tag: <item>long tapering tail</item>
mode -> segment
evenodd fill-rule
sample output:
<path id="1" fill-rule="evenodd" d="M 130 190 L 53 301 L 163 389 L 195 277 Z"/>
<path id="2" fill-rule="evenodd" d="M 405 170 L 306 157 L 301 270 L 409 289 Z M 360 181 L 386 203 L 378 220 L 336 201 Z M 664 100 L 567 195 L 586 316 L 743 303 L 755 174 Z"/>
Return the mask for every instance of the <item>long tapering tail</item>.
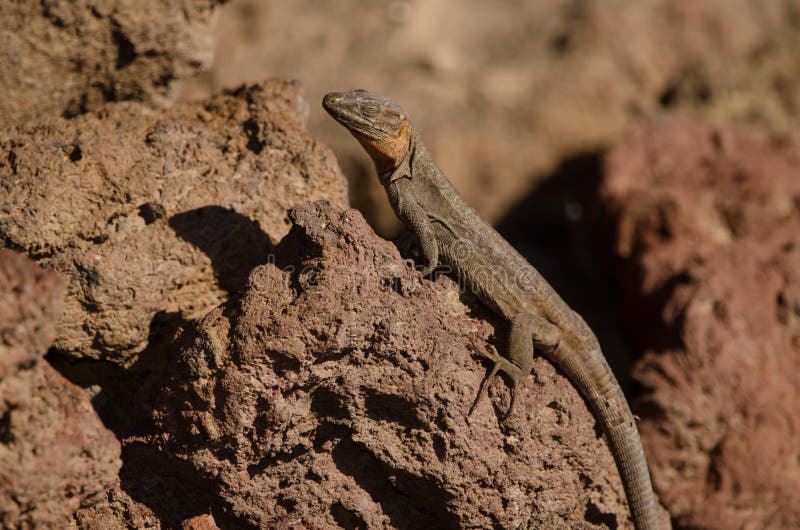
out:
<path id="1" fill-rule="evenodd" d="M 652 488 L 651 481 L 642 445 L 633 415 L 618 383 L 601 351 L 597 349 L 584 354 L 560 355 L 554 360 L 570 379 L 582 392 L 589 403 L 605 434 L 620 474 L 636 530 L 661 530 L 659 520 L 657 502 Z"/>

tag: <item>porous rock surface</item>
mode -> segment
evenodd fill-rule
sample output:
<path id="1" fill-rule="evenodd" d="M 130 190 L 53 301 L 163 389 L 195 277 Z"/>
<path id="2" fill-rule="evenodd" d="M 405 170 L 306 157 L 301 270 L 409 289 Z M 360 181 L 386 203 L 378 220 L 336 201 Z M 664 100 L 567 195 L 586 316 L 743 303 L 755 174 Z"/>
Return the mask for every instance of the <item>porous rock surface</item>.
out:
<path id="1" fill-rule="evenodd" d="M 345 205 L 347 186 L 329 149 L 314 141 L 302 125 L 307 107 L 296 84 L 277 80 L 243 87 L 203 102 L 180 105 L 166 111 L 154 111 L 136 103 L 120 103 L 72 120 L 57 119 L 33 121 L 0 133 L 0 245 L 20 250 L 69 278 L 66 308 L 59 322 L 55 348 L 68 356 L 98 358 L 129 364 L 148 344 L 149 333 L 161 322 L 199 317 L 240 287 L 254 265 L 265 262 L 272 245 L 288 231 L 287 209 L 309 199 L 327 198 Z"/>
<path id="2" fill-rule="evenodd" d="M 119 480 L 97 498 L 95 503 L 81 508 L 75 512 L 68 528 L 78 528 L 82 530 L 137 529 L 156 530 L 163 528 L 161 519 L 147 506 L 131 498 L 120 486 Z M 163 495 L 169 493 L 159 492 Z"/>
<path id="3" fill-rule="evenodd" d="M 485 528 L 548 527 L 555 524 L 579 528 L 632 528 L 616 466 L 591 414 L 575 388 L 544 359 L 536 358 L 535 375 L 521 383 L 516 409 L 507 423 L 499 422 L 510 395 L 500 376 L 491 383 L 489 394 L 469 421 L 465 417 L 487 368 L 471 350 L 468 334 L 483 348 L 492 326 L 465 306 L 453 281 L 440 275 L 435 282 L 424 279 L 402 259 L 393 245 L 376 237 L 358 211 L 340 209 L 322 201 L 292 211 L 293 228 L 276 250 L 277 261 L 255 268 L 242 292 L 208 314 L 184 339 L 175 375 L 165 386 L 154 415 L 160 436 L 155 439 L 165 452 L 187 461 L 217 495 L 215 514 L 225 512 L 245 528 L 270 527 L 292 521 L 310 528 Z"/>
<path id="4" fill-rule="evenodd" d="M 646 389 L 641 430 L 657 491 L 681 528 L 796 528 L 800 526 L 800 309 L 800 135 L 797 131 L 777 138 L 681 118 L 651 120 L 608 154 L 600 196 L 613 223 L 621 284 L 627 287 L 624 304 L 644 356 L 637 366 L 635 377 Z"/>
<path id="5" fill-rule="evenodd" d="M 63 308 L 64 285 L 62 281 L 56 273 L 44 271 L 22 255 L 8 250 L 0 250 L 0 312 L 0 381 L 18 372 L 21 368 L 34 366 L 47 350 L 55 335 L 55 323 Z"/>
<path id="6" fill-rule="evenodd" d="M 180 80 L 198 72 L 212 64 L 215 41 L 213 31 L 217 6 L 223 0 L 181 0 L 173 2 L 154 0 L 43 0 L 39 2 L 4 2 L 0 14 L 0 69 L 4 73 L 0 78 L 0 125 L 9 126 L 35 117 L 60 115 L 71 116 L 98 108 L 108 101 L 135 100 L 154 106 L 166 106 L 174 100 Z"/>
<path id="7" fill-rule="evenodd" d="M 219 529 L 212 515 L 204 514 L 182 521 L 181 530 L 219 530 Z"/>
<path id="8" fill-rule="evenodd" d="M 66 380 L 42 359 L 55 335 L 55 320 L 63 305 L 63 287 L 56 273 L 43 270 L 30 260 L 15 252 L 2 250 L 0 254 L 0 393 L 0 527 L 12 529 L 64 527 L 73 511 L 114 482 L 120 465 L 120 446 L 112 434 L 103 426 L 83 391 Z"/>

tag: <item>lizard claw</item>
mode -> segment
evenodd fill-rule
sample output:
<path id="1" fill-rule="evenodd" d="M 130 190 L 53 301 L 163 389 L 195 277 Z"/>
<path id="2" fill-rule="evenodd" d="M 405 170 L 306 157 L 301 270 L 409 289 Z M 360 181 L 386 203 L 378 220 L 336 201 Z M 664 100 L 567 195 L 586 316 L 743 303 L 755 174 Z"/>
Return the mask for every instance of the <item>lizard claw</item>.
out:
<path id="1" fill-rule="evenodd" d="M 488 387 L 488 384 L 491 380 L 496 374 L 500 368 L 500 364 L 495 364 L 492 370 L 483 380 L 480 387 L 476 397 L 467 414 L 467 418 L 471 417 L 472 414 L 484 395 L 485 395 Z"/>
<path id="2" fill-rule="evenodd" d="M 509 406 L 502 418 L 505 422 L 511 415 L 513 411 L 515 405 L 517 393 L 517 385 L 515 379 L 510 388 L 510 394 L 511 394 Z"/>
<path id="3" fill-rule="evenodd" d="M 511 394 L 510 404 L 506 412 L 502 417 L 503 421 L 511 415 L 516 399 L 516 385 L 518 378 L 519 369 L 509 361 L 500 355 L 492 344 L 487 344 L 487 351 L 483 351 L 477 347 L 474 337 L 467 335 L 474 350 L 477 354 L 494 362 L 494 366 L 487 376 L 483 379 L 477 395 L 466 416 L 470 417 L 481 400 L 488 390 L 488 384 L 496 374 L 500 371 L 507 373 L 511 378 L 512 382 L 510 390 Z"/>
<path id="4" fill-rule="evenodd" d="M 416 252 L 418 245 L 416 236 L 411 232 L 407 230 L 403 230 L 393 241 L 395 244 L 403 257 Z"/>
<path id="5" fill-rule="evenodd" d="M 411 269 L 418 270 L 423 277 L 426 277 L 430 275 L 438 265 L 434 262 L 427 265 L 421 268 L 418 267 L 413 259 L 407 259 L 403 260 Z"/>
<path id="6" fill-rule="evenodd" d="M 496 349 L 492 344 L 487 344 L 486 347 L 488 351 L 485 351 L 478 347 L 478 345 L 473 336 L 465 334 L 465 335 L 470 341 L 473 351 L 482 357 L 496 362 L 497 363 L 501 363 L 504 361 L 509 362 L 499 354 Z"/>
<path id="7" fill-rule="evenodd" d="M 420 273 L 423 277 L 427 277 L 437 268 L 438 264 L 436 260 L 432 260 L 425 266 L 421 269 L 420 268 Z"/>

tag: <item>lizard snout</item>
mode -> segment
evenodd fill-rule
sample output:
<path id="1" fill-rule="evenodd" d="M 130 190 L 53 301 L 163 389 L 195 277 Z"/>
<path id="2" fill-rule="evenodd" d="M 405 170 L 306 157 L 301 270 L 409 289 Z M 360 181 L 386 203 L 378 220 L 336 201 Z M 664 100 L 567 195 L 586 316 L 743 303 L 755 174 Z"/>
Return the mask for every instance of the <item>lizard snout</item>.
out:
<path id="1" fill-rule="evenodd" d="M 332 114 L 336 112 L 340 105 L 343 98 L 344 94 L 340 92 L 332 92 L 325 95 L 323 99 L 322 104 L 326 111 Z"/>

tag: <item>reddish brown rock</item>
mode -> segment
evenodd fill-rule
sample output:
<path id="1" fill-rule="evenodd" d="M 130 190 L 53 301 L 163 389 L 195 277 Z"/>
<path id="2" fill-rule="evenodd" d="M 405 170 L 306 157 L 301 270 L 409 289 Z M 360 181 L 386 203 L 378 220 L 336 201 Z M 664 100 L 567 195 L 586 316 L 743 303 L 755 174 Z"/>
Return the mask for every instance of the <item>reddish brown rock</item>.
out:
<path id="1" fill-rule="evenodd" d="M 493 328 L 462 304 L 456 284 L 446 277 L 426 281 L 406 265 L 393 245 L 376 237 L 359 213 L 318 202 L 293 211 L 294 227 L 277 249 L 277 262 L 255 268 L 241 293 L 210 313 L 183 340 L 177 372 L 162 394 L 155 416 L 164 452 L 189 462 L 222 503 L 213 512 L 226 512 L 242 524 L 260 528 L 291 522 L 310 528 L 351 527 L 422 528 L 547 526 L 556 522 L 579 528 L 632 528 L 614 461 L 579 393 L 545 359 L 536 359 L 534 376 L 523 381 L 515 412 L 507 424 L 499 423 L 510 394 L 499 376 L 469 423 L 465 417 L 487 368 L 470 349 L 466 333 L 484 340 Z"/>
<path id="2" fill-rule="evenodd" d="M 16 372 L 24 366 L 34 366 L 47 350 L 55 336 L 55 323 L 63 308 L 64 289 L 62 281 L 56 273 L 43 270 L 35 265 L 23 255 L 7 250 L 0 250 L 0 331 L 0 381 Z"/>
<path id="3" fill-rule="evenodd" d="M 56 274 L 44 271 L 22 256 L 3 250 L 0 254 L 0 299 L 2 303 L 0 326 L 0 466 L 0 526 L 4 528 L 64 527 L 72 513 L 83 503 L 91 503 L 91 499 L 114 481 L 120 465 L 118 441 L 100 422 L 84 392 L 66 380 L 41 359 L 55 335 L 55 319 L 62 306 L 63 290 Z"/>
<path id="4" fill-rule="evenodd" d="M 98 498 L 96 503 L 80 509 L 74 514 L 72 525 L 83 530 L 137 529 L 156 530 L 162 528 L 160 518 L 150 509 L 141 503 L 135 501 L 117 484 L 105 491 L 103 498 Z"/>
<path id="5" fill-rule="evenodd" d="M 200 515 L 184 521 L 181 526 L 181 530 L 219 530 L 219 529 L 214 520 L 213 516 L 206 514 L 208 515 Z"/>
<path id="6" fill-rule="evenodd" d="M 647 353 L 637 366 L 636 378 L 647 389 L 641 429 L 658 493 L 681 527 L 716 528 L 797 528 L 800 524 L 800 463 L 797 440 L 800 435 L 800 177 L 800 134 L 772 137 L 680 118 L 653 120 L 609 153 L 601 195 L 615 224 L 616 252 L 621 260 L 620 277 L 627 290 L 625 303 L 640 346 Z"/>
<path id="7" fill-rule="evenodd" d="M 70 280 L 66 308 L 59 322 L 55 348 L 69 356 L 101 358 L 129 365 L 148 344 L 148 335 L 162 322 L 199 317 L 241 286 L 252 267 L 265 261 L 272 245 L 288 231 L 287 209 L 306 200 L 324 198 L 346 205 L 346 187 L 333 155 L 309 135 L 301 124 L 307 109 L 296 85 L 281 80 L 248 86 L 206 101 L 157 112 L 136 104 L 115 104 L 97 113 L 76 118 L 33 122 L 0 133 L 0 245 L 22 250 L 47 267 L 60 271 Z"/>
<path id="8" fill-rule="evenodd" d="M 137 100 L 155 106 L 165 106 L 173 101 L 180 80 L 194 74 L 210 65 L 214 49 L 213 30 L 216 8 L 223 0 L 180 0 L 172 3 L 155 0 L 43 0 L 39 2 L 7 2 L 0 11 L 0 70 L 3 74 L 0 78 L 0 123 L 7 126 L 40 116 L 71 116 L 99 108 L 108 101 Z"/>

